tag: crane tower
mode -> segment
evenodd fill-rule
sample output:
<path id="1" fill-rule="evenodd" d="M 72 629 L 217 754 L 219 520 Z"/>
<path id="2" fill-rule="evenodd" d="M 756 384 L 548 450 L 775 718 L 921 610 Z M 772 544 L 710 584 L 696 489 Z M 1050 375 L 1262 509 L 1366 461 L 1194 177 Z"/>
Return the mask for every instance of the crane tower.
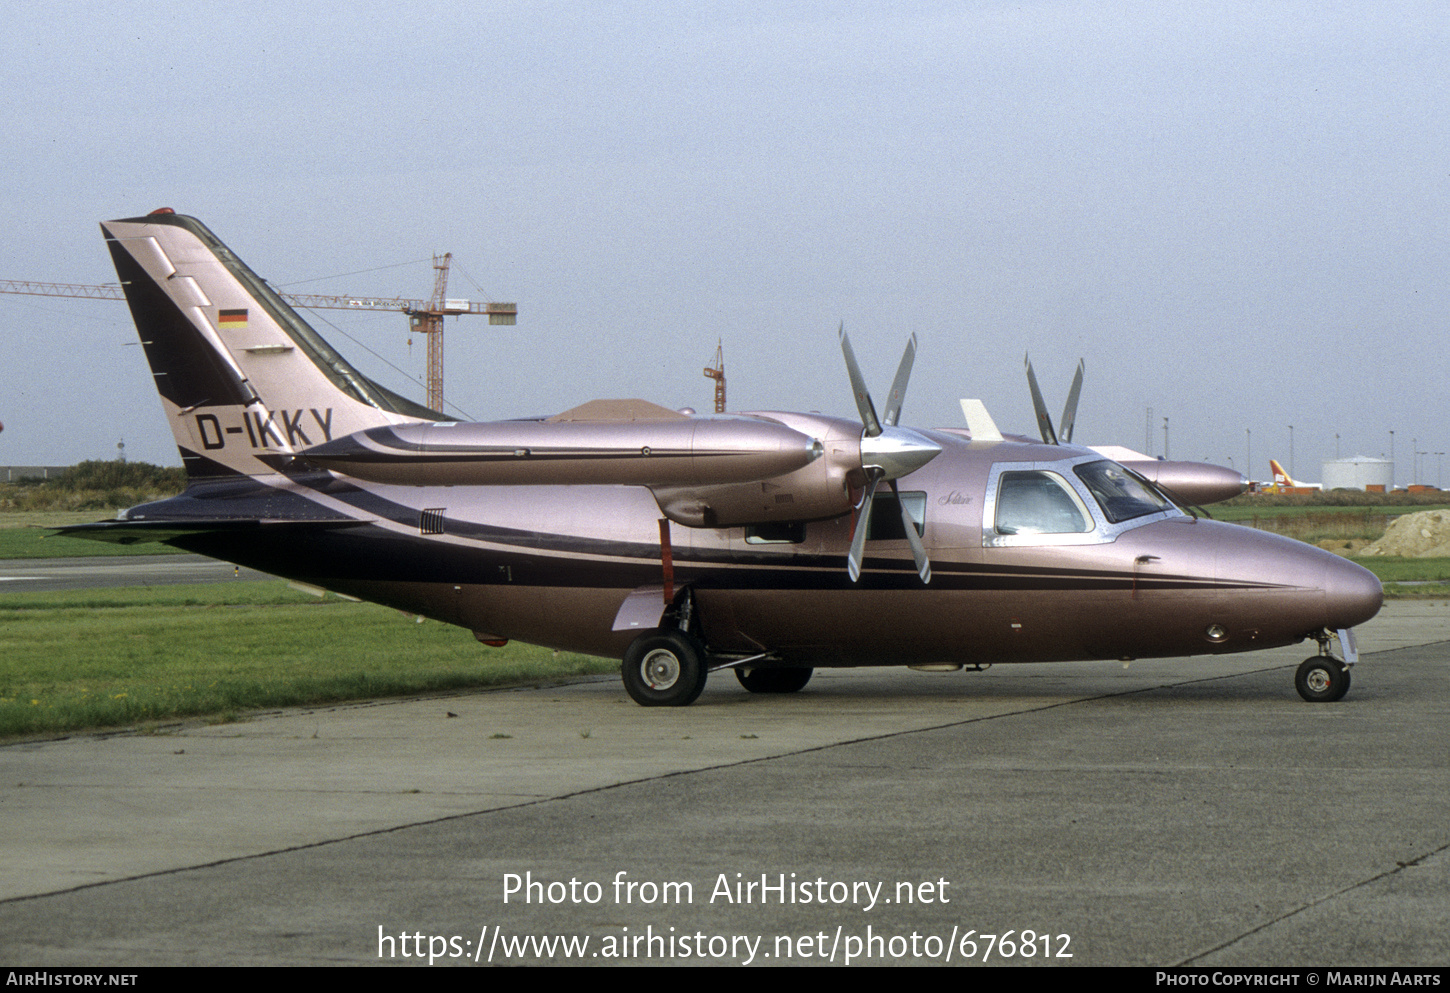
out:
<path id="1" fill-rule="evenodd" d="M 281 293 L 281 299 L 295 308 L 401 311 L 409 316 L 411 328 L 425 334 L 427 342 L 426 407 L 443 413 L 443 329 L 445 315 L 486 314 L 491 325 L 516 325 L 517 310 L 516 303 L 476 302 L 465 299 L 448 299 L 446 295 L 451 253 L 434 256 L 435 282 L 433 296 L 428 300 Z M 46 296 L 125 300 L 123 289 L 116 285 L 90 285 L 27 281 L 0 280 L 0 292 Z"/>
<path id="2" fill-rule="evenodd" d="M 717 349 L 712 365 L 705 368 L 702 373 L 707 377 L 716 380 L 715 393 L 715 413 L 724 413 L 726 409 L 726 385 L 723 358 L 723 340 L 717 342 Z"/>

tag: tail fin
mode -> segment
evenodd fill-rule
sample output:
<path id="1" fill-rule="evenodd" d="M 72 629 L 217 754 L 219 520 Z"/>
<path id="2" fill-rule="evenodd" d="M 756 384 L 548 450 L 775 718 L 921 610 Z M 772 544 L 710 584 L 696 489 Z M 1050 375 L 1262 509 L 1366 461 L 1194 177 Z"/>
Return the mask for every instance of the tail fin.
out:
<path id="1" fill-rule="evenodd" d="M 198 220 L 162 209 L 144 217 L 105 222 L 102 228 L 188 475 L 192 478 L 284 472 L 298 450 L 371 427 L 447 418 L 379 386 L 353 368 Z"/>
<path id="2" fill-rule="evenodd" d="M 1273 480 L 1275 485 L 1281 487 L 1296 487 L 1298 485 L 1288 474 L 1277 460 L 1271 459 L 1270 464 Z"/>

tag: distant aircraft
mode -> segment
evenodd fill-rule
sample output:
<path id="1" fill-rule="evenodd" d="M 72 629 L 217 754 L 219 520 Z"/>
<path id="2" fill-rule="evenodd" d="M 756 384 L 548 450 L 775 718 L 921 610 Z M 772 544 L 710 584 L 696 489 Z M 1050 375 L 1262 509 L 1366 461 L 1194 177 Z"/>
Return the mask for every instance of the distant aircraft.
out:
<path id="1" fill-rule="evenodd" d="M 1322 483 L 1312 483 L 1300 482 L 1292 479 L 1277 460 L 1270 459 L 1270 465 L 1273 479 L 1273 483 L 1276 488 L 1287 488 L 1317 490 L 1322 490 Z"/>
<path id="2" fill-rule="evenodd" d="M 1274 534 L 1187 516 L 1153 484 L 1095 451 L 1061 443 L 1037 400 L 1043 443 L 958 429 L 916 430 L 898 424 L 916 348 L 911 339 L 879 415 L 843 328 L 839 339 L 860 420 L 788 411 L 694 416 L 638 400 L 598 400 L 544 419 L 461 424 L 400 397 L 358 373 L 199 221 L 165 210 L 101 225 L 190 480 L 183 495 L 125 510 L 116 520 L 61 529 L 66 534 L 121 542 L 158 541 L 468 628 L 485 645 L 512 639 L 622 659 L 624 689 L 642 706 L 690 704 L 711 672 L 729 667 L 752 693 L 796 692 L 817 667 L 990 664 L 1222 654 L 1315 640 L 1320 650 L 1298 669 L 1295 686 L 1307 701 L 1343 697 L 1357 653 L 1351 628 L 1376 614 L 1383 594 L 1374 575 L 1336 555 Z"/>

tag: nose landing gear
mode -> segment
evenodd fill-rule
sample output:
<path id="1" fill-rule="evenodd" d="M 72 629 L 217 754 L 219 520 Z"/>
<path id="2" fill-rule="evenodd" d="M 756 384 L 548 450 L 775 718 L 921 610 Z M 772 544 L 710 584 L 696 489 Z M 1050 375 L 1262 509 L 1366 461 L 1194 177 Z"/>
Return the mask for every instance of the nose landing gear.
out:
<path id="1" fill-rule="evenodd" d="M 1328 656 L 1316 656 L 1305 660 L 1299 667 L 1295 679 L 1295 686 L 1302 699 L 1311 702 L 1331 702 L 1339 700 L 1347 693 L 1351 683 L 1350 670 L 1337 660 Z"/>
<path id="2" fill-rule="evenodd" d="M 1318 632 L 1315 637 L 1320 647 L 1320 654 L 1305 660 L 1298 668 L 1295 678 L 1295 687 L 1300 696 L 1307 702 L 1333 702 L 1342 699 L 1349 690 L 1351 683 L 1350 667 L 1357 661 L 1357 652 L 1352 632 L 1341 628 L 1337 633 L 1345 658 L 1344 663 L 1330 655 L 1331 634 L 1326 630 Z"/>

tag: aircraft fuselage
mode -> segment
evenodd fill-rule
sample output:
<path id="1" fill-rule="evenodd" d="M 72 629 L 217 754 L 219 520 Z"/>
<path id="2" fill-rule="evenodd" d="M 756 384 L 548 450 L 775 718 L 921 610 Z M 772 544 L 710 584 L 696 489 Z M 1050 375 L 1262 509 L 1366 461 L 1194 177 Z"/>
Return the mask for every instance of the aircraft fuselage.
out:
<path id="1" fill-rule="evenodd" d="M 751 529 L 668 526 L 673 585 L 693 594 L 702 637 L 712 654 L 770 656 L 817 667 L 937 662 L 975 664 L 1217 654 L 1291 644 L 1322 629 L 1348 628 L 1372 616 L 1380 605 L 1380 584 L 1366 571 L 1329 552 L 1245 527 L 1189 517 L 1174 507 L 1114 524 L 1072 470 L 1102 457 L 1070 446 L 973 443 L 953 432 L 924 432 L 943 449 L 928 466 L 898 480 L 903 500 L 913 502 L 934 570 L 929 585 L 919 582 L 905 537 L 868 539 L 861 581 L 852 584 L 842 565 L 855 523 L 851 516 L 808 522 L 763 539 Z M 659 506 L 647 488 L 619 485 L 525 486 L 414 486 L 361 482 L 320 471 L 204 483 L 184 496 L 133 509 L 127 520 L 263 519 L 256 527 L 176 538 L 172 543 L 272 573 L 462 626 L 486 636 L 619 657 L 638 631 L 614 625 L 624 601 L 637 589 L 664 585 Z M 1079 506 L 1091 513 L 1090 531 L 1002 535 L 993 519 L 1002 473 L 1048 473 L 1076 488 Z M 335 524 L 306 530 L 276 522 L 310 518 Z"/>

